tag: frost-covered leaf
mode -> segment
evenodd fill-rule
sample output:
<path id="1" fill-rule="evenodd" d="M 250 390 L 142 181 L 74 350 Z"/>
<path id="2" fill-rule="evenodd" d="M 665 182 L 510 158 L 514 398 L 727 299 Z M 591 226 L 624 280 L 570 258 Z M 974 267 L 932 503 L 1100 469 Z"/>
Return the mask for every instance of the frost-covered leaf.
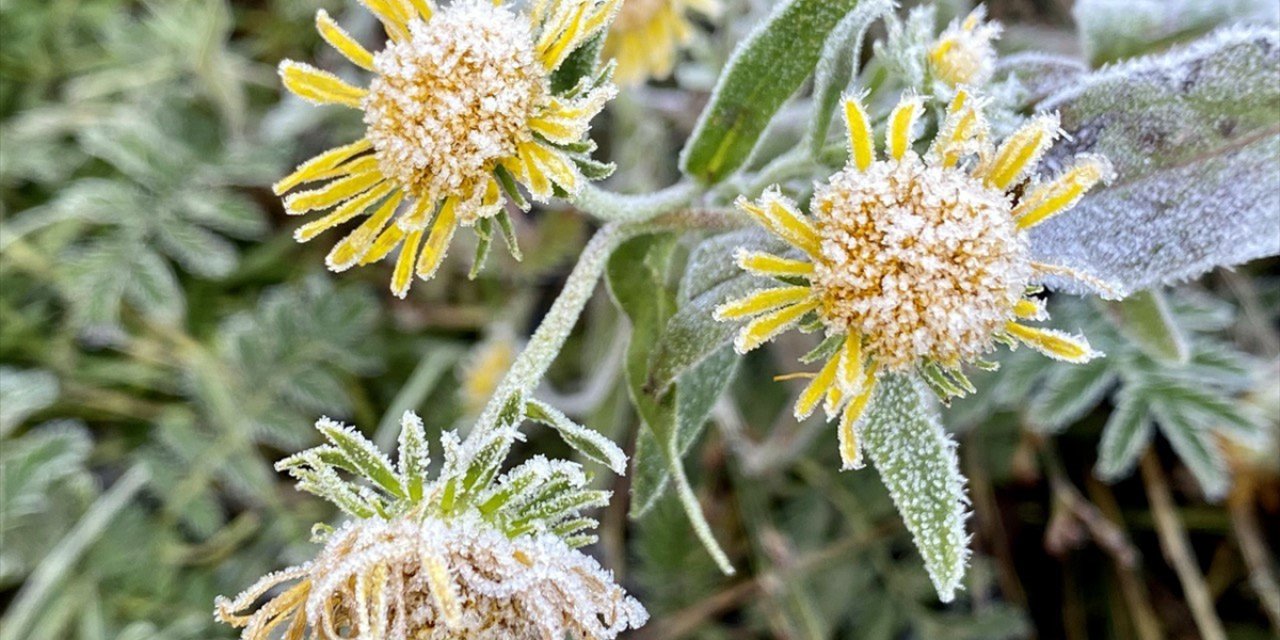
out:
<path id="1" fill-rule="evenodd" d="M 939 596 L 943 602 L 950 602 L 961 585 L 969 560 L 969 536 L 965 530 L 969 501 L 965 487 L 966 481 L 959 471 L 956 443 L 942 426 L 929 402 L 930 393 L 918 381 L 899 375 L 885 375 L 879 382 L 872 403 L 860 427 L 866 452 L 889 491 L 894 503 L 911 533 Z"/>
<path id="2" fill-rule="evenodd" d="M 1118 377 L 1103 357 L 1077 366 L 1058 362 L 1045 381 L 1045 388 L 1035 395 L 1027 414 L 1030 425 L 1041 432 L 1054 433 L 1067 427 L 1099 404 L 1116 381 Z"/>
<path id="3" fill-rule="evenodd" d="M 1086 57 L 1093 67 L 1143 54 L 1204 33 L 1221 25 L 1239 21 L 1276 20 L 1276 4 L 1270 0 L 1144 0 L 1078 0 L 1072 10 Z"/>
<path id="4" fill-rule="evenodd" d="M 562 412 L 541 401 L 529 399 L 526 403 L 526 416 L 530 419 L 543 423 L 557 431 L 567 444 L 586 457 L 605 466 L 620 475 L 625 473 L 627 459 L 625 454 L 616 444 L 599 432 L 575 423 Z"/>
<path id="5" fill-rule="evenodd" d="M 1078 59 L 1038 52 L 1021 52 L 1000 58 L 997 62 L 995 73 L 996 84 L 1008 79 L 1015 80 L 1019 89 L 1018 103 L 1023 106 L 1033 105 L 1060 91 L 1069 87 L 1089 70 Z"/>
<path id="6" fill-rule="evenodd" d="M 787 0 L 778 5 L 771 15 L 740 44 L 718 80 L 717 87 L 681 155 L 680 164 L 683 172 L 707 183 L 718 183 L 744 164 L 775 113 L 812 73 L 828 36 L 846 14 L 857 6 L 860 0 Z"/>
<path id="7" fill-rule="evenodd" d="M 1119 174 L 1111 185 L 1096 190 L 1074 209 L 1047 222 L 1032 231 L 1033 250 L 1039 260 L 1076 268 L 1116 285 L 1122 294 L 1194 278 L 1216 267 L 1231 266 L 1280 252 L 1280 234 L 1271 232 L 1280 225 L 1280 184 L 1273 178 L 1280 158 L 1280 31 L 1262 27 L 1225 29 L 1185 48 L 1103 69 L 1042 103 L 1040 109 L 1061 111 L 1063 127 L 1073 138 L 1056 146 L 1048 165 L 1060 164 L 1070 153 L 1091 152 L 1108 156 Z M 1054 282 L 1066 289 L 1081 292 L 1081 284 Z"/>
<path id="8" fill-rule="evenodd" d="M 1145 401 L 1136 393 L 1128 389 L 1122 393 L 1116 406 L 1110 415 L 1104 428 L 1099 446 L 1099 456 L 1094 472 L 1101 480 L 1113 482 L 1130 474 L 1134 468 L 1138 459 L 1150 442 L 1153 431 L 1153 424 L 1148 414 L 1149 408 Z"/>
<path id="9" fill-rule="evenodd" d="M 354 429 L 322 417 L 316 424 L 316 428 L 341 452 L 350 465 L 356 469 L 360 475 L 393 496 L 400 498 L 408 497 L 406 490 L 390 461 L 372 442 Z"/>
<path id="10" fill-rule="evenodd" d="M 868 28 L 871 24 L 893 10 L 894 4 L 889 0 L 863 0 L 839 22 L 827 37 L 815 70 L 812 114 L 806 138 L 810 154 L 816 157 L 825 143 L 839 99 L 853 77 L 861 58 L 863 39 Z"/>
<path id="11" fill-rule="evenodd" d="M 53 404 L 59 394 L 59 384 L 56 376 L 48 371 L 38 370 L 23 370 L 0 365 L 0 437 L 6 435 L 33 414 Z"/>
<path id="12" fill-rule="evenodd" d="M 1197 480 L 1207 499 L 1215 501 L 1225 496 L 1230 484 L 1227 468 L 1221 452 L 1213 439 L 1210 425 L 1195 419 L 1176 407 L 1157 401 L 1152 404 L 1152 413 L 1161 432 L 1169 442 L 1179 458 Z"/>
<path id="13" fill-rule="evenodd" d="M 1157 289 L 1135 293 L 1124 300 L 1107 303 L 1110 314 L 1122 334 L 1139 346 L 1151 357 L 1183 363 L 1190 357 L 1188 345 L 1172 316 L 1163 292 Z"/>
<path id="14" fill-rule="evenodd" d="M 15 525 L 18 518 L 41 511 L 49 505 L 44 504 L 47 490 L 50 486 L 74 474 L 85 472 L 83 467 L 93 443 L 83 424 L 72 422 L 58 422 L 43 425 L 19 438 L 5 441 L 0 458 L 0 498 L 0 533 Z"/>

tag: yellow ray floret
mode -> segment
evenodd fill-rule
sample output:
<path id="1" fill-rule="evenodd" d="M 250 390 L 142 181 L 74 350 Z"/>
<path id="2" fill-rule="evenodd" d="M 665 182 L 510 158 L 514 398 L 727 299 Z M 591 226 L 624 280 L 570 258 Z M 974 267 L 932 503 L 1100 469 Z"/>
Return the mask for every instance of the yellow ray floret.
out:
<path id="1" fill-rule="evenodd" d="M 1052 181 L 1034 188 L 1019 203 L 1012 213 L 1021 229 L 1029 229 L 1059 213 L 1073 207 L 1084 194 L 1100 182 L 1109 180 L 1112 173 L 1110 165 L 1105 159 L 1098 156 L 1089 155 L 1079 158 L 1074 166 Z"/>
<path id="2" fill-rule="evenodd" d="M 979 170 L 979 175 L 985 178 L 988 184 L 1000 190 L 1005 190 L 1014 185 L 1032 168 L 1036 165 L 1043 154 L 1053 143 L 1059 134 L 1059 119 L 1055 113 L 1037 116 L 1008 138 L 999 148 L 988 166 Z"/>
<path id="3" fill-rule="evenodd" d="M 860 336 L 847 336 L 841 350 L 838 355 L 839 367 L 837 371 L 837 381 L 843 393 L 849 395 L 857 394 L 864 375 L 864 357 L 862 351 L 862 341 Z"/>
<path id="4" fill-rule="evenodd" d="M 316 29 L 327 43 L 354 64 L 366 70 L 372 71 L 374 62 L 373 55 L 355 40 L 331 18 L 327 12 L 322 9 L 316 13 Z"/>
<path id="5" fill-rule="evenodd" d="M 783 197 L 775 189 L 765 193 L 759 203 L 754 203 L 741 196 L 735 203 L 736 207 L 754 218 L 780 238 L 815 258 L 820 252 L 820 240 L 817 231 L 809 221 L 796 209 L 795 205 Z"/>
<path id="6" fill-rule="evenodd" d="M 451 239 L 458 225 L 456 206 L 452 198 L 445 202 L 432 227 L 431 232 L 416 268 L 418 276 L 424 279 L 430 279 L 438 269 L 444 257 Z"/>
<path id="7" fill-rule="evenodd" d="M 1029 327 L 1015 322 L 1008 322 L 1005 328 L 1007 333 L 1025 344 L 1050 357 L 1073 363 L 1085 363 L 1100 355 L 1091 348 L 1087 341 L 1080 337 L 1071 336 L 1063 332 L 1054 330 Z"/>
<path id="8" fill-rule="evenodd" d="M 982 115 L 982 106 L 980 101 L 972 97 L 962 89 L 957 92 L 948 108 L 946 117 L 929 150 L 929 156 L 941 166 L 947 168 L 954 167 L 960 159 L 969 151 L 972 141 L 976 140 L 980 142 L 986 133 L 986 122 Z"/>
<path id="9" fill-rule="evenodd" d="M 1014 307 L 1014 312 L 1015 316 L 1021 319 L 1034 321 L 1043 320 L 1048 318 L 1044 300 L 1035 298 L 1023 298 L 1016 303 Z"/>
<path id="10" fill-rule="evenodd" d="M 758 291 L 738 300 L 727 303 L 716 309 L 714 317 L 718 320 L 724 320 L 744 318 L 760 314 L 781 307 L 797 303 L 808 299 L 812 294 L 809 286 L 791 286 L 774 288 Z"/>
<path id="11" fill-rule="evenodd" d="M 326 266 L 337 273 L 355 265 L 371 247 L 374 240 L 389 222 L 404 198 L 403 192 L 397 190 L 377 210 L 346 237 L 335 245 L 326 258 Z"/>
<path id="12" fill-rule="evenodd" d="M 276 195 L 281 195 L 304 183 L 320 179 L 323 175 L 356 155 L 371 149 L 371 143 L 366 139 L 361 139 L 353 143 L 328 150 L 303 163 L 292 173 L 274 184 L 272 188 Z"/>
<path id="13" fill-rule="evenodd" d="M 757 348 L 798 322 L 803 316 L 817 307 L 819 303 L 817 299 L 811 297 L 801 302 L 778 309 L 751 321 L 741 330 L 735 340 L 735 349 L 740 353 L 744 354 Z"/>
<path id="14" fill-rule="evenodd" d="M 319 219 L 304 225 L 295 231 L 294 238 L 300 242 L 308 241 L 325 231 L 349 221 L 362 214 L 376 202 L 391 193 L 396 187 L 392 184 L 384 182 L 359 195 L 349 199 L 328 214 Z"/>
<path id="15" fill-rule="evenodd" d="M 814 267 L 812 263 L 804 261 L 780 257 L 772 254 L 755 251 L 740 250 L 735 253 L 736 264 L 744 270 L 761 276 L 807 276 L 813 273 Z"/>
<path id="16" fill-rule="evenodd" d="M 283 61 L 279 67 L 279 73 L 285 86 L 293 93 L 305 99 L 318 104 L 334 104 L 359 109 L 366 94 L 366 90 L 349 85 L 333 74 L 316 68 L 308 64 L 291 61 Z"/>
<path id="17" fill-rule="evenodd" d="M 859 469 L 864 466 L 862 450 L 857 433 L 859 422 L 874 392 L 876 384 L 876 368 L 874 364 L 866 370 L 861 381 L 859 392 L 849 402 L 842 413 L 838 429 L 839 434 L 838 441 L 842 462 L 842 470 Z"/>
<path id="18" fill-rule="evenodd" d="M 923 101 L 918 97 L 910 97 L 901 100 L 890 115 L 886 135 L 886 149 L 890 157 L 896 160 L 901 159 L 910 148 L 915 139 L 916 125 L 924 110 Z"/>
<path id="19" fill-rule="evenodd" d="M 854 165 L 861 171 L 865 171 L 875 159 L 874 142 L 871 126 L 861 99 L 855 96 L 847 96 L 843 102 L 844 116 L 848 133 L 851 156 Z"/>
<path id="20" fill-rule="evenodd" d="M 797 420 L 802 420 L 810 416 L 824 397 L 828 396 L 833 386 L 836 376 L 836 371 L 839 365 L 838 358 L 832 357 L 799 395 L 794 407 L 794 415 Z"/>

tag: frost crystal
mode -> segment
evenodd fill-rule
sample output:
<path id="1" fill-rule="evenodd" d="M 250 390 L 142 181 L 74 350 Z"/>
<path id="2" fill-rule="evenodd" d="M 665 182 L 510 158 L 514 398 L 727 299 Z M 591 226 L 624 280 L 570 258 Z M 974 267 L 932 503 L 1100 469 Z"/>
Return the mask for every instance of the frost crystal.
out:
<path id="1" fill-rule="evenodd" d="M 1230 266 L 1280 252 L 1280 191 L 1275 177 L 1280 156 L 1280 136 L 1275 119 L 1280 111 L 1280 34 L 1273 28 L 1226 29 L 1198 44 L 1177 51 L 1108 68 L 1049 99 L 1041 108 L 1060 110 L 1064 127 L 1073 137 L 1048 160 L 1050 166 L 1062 166 L 1064 157 L 1079 152 L 1104 152 L 1115 164 L 1118 176 L 1112 185 L 1089 196 L 1070 214 L 1049 221 L 1032 233 L 1033 253 L 1047 261 L 1085 271 L 1116 285 L 1120 294 L 1193 278 L 1219 266 Z M 1072 279 L 1051 278 L 1053 286 L 1079 292 L 1093 288 Z"/>
<path id="2" fill-rule="evenodd" d="M 235 599 L 218 599 L 216 616 L 224 622 L 246 625 L 244 638 L 265 638 L 277 627 L 289 628 L 289 638 L 309 628 L 328 638 L 348 637 L 406 639 L 507 639 L 613 638 L 626 629 L 642 626 L 648 617 L 644 608 L 613 582 L 612 575 L 591 558 L 571 548 L 553 534 L 508 538 L 481 520 L 466 516 L 446 520 L 408 516 L 390 520 L 374 518 L 347 523 L 331 534 L 315 561 L 266 576 Z M 290 587 L 250 615 L 243 615 L 267 590 L 291 582 Z"/>

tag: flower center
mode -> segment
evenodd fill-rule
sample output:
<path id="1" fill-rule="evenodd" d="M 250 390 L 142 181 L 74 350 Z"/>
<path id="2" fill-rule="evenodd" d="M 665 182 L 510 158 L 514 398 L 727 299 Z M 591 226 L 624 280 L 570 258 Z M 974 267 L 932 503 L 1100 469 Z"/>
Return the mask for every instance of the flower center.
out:
<path id="1" fill-rule="evenodd" d="M 990 349 L 993 336 L 1012 316 L 1013 305 L 1021 298 L 1030 275 L 1027 241 L 1012 219 L 1010 199 L 960 170 L 927 165 L 910 151 L 903 159 L 875 163 L 864 172 L 848 169 L 832 177 L 816 194 L 812 203 L 822 240 L 821 257 L 815 261 L 814 288 L 821 300 L 820 316 L 829 329 L 863 336 L 868 353 L 889 370 L 906 370 L 925 358 L 949 365 L 976 358 Z"/>
<path id="2" fill-rule="evenodd" d="M 392 43 L 375 57 L 375 77 L 365 101 L 365 123 L 382 171 L 417 197 L 470 196 L 484 185 L 497 160 L 515 154 L 517 143 L 529 138 L 527 121 L 549 92 L 545 75 L 534 52 L 533 37 L 527 20 L 509 10 L 486 1 L 454 3 L 428 20 L 410 23 L 410 39 Z"/>

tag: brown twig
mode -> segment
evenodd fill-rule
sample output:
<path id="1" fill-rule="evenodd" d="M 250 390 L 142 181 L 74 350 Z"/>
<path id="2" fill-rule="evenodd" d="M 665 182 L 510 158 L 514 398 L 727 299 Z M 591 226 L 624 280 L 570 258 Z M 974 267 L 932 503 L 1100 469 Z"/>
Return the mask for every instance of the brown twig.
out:
<path id="1" fill-rule="evenodd" d="M 1215 610 L 1214 605 L 1200 568 L 1191 550 L 1186 530 L 1177 514 L 1174 502 L 1165 474 L 1153 452 L 1149 450 L 1141 457 L 1140 468 L 1154 520 L 1162 551 L 1177 575 L 1198 630 L 1205 640 L 1225 640 L 1226 636 L 1222 623 Z"/>
<path id="2" fill-rule="evenodd" d="M 1273 561 L 1269 550 L 1264 540 L 1251 500 L 1239 499 L 1231 499 L 1228 505 L 1233 524 L 1233 529 L 1248 571 L 1250 584 L 1255 593 L 1275 632 L 1280 635 L 1280 585 L 1273 571 Z"/>
<path id="3" fill-rule="evenodd" d="M 1160 640 L 1165 637 L 1160 620 L 1151 604 L 1149 594 L 1142 577 L 1140 563 L 1132 567 L 1124 567 L 1116 563 L 1112 566 L 1117 574 L 1120 590 L 1131 619 L 1136 636 L 1141 640 Z M 1088 483 L 1089 492 L 1093 502 L 1105 516 L 1121 530 L 1125 530 L 1120 508 L 1109 488 L 1094 479 Z"/>

